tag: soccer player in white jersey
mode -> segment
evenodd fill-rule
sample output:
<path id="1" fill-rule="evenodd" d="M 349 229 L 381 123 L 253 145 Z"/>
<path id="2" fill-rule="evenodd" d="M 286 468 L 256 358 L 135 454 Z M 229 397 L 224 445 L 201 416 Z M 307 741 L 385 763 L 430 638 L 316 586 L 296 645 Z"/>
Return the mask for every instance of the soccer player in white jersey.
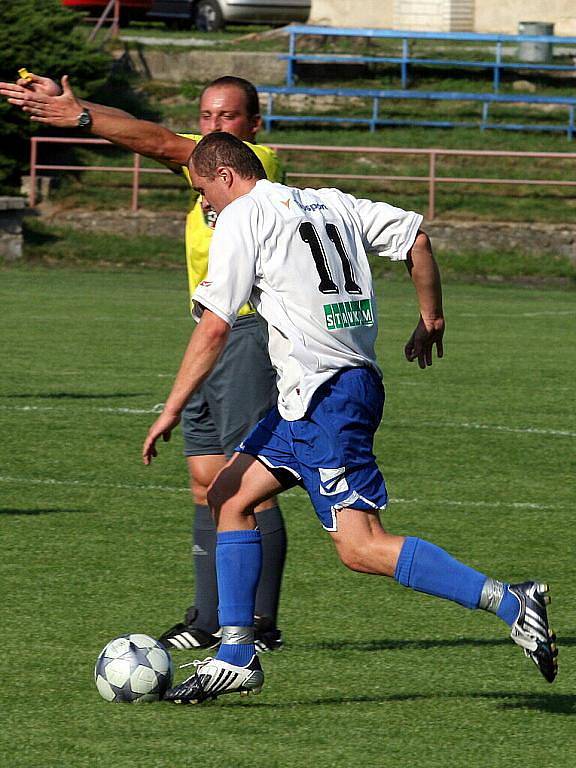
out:
<path id="1" fill-rule="evenodd" d="M 432 364 L 433 347 L 441 358 L 444 327 L 440 276 L 419 214 L 356 198 L 336 190 L 300 190 L 267 181 L 259 160 L 243 143 L 226 133 L 212 133 L 198 144 L 189 161 L 193 184 L 219 214 L 211 246 L 208 274 L 193 295 L 200 321 L 190 341 L 164 410 L 150 429 L 142 450 L 146 465 L 156 456 L 156 440 L 167 439 L 192 391 L 201 384 L 219 357 L 239 308 L 249 299 L 268 324 L 270 357 L 278 375 L 279 402 L 247 436 L 211 487 L 207 498 L 218 522 L 217 564 L 222 642 L 215 658 L 196 663 L 196 673 L 169 691 L 166 698 L 177 703 L 198 703 L 229 692 L 258 693 L 265 677 L 254 648 L 253 626 L 254 597 L 261 565 L 261 543 L 253 512 L 254 505 L 297 482 L 305 488 L 343 563 L 353 570 L 391 577 L 406 587 L 495 613 L 511 627 L 511 636 L 550 683 L 557 673 L 555 637 L 548 626 L 546 584 L 530 581 L 513 585 L 492 579 L 458 561 L 437 546 L 416 537 L 392 535 L 383 528 L 379 515 L 387 501 L 386 487 L 373 455 L 373 437 L 381 419 L 384 394 L 374 348 L 378 325 L 367 251 L 407 264 L 418 298 L 421 318 L 404 351 L 409 361 L 417 360 L 422 369 Z"/>

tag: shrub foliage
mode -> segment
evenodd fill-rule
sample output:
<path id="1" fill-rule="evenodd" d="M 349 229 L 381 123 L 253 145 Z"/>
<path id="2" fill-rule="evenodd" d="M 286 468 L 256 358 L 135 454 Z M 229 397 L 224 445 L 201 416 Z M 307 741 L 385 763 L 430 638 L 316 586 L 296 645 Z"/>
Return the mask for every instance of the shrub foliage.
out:
<path id="1" fill-rule="evenodd" d="M 63 8 L 58 0 L 6 0 L 0 4 L 0 79 L 4 81 L 15 81 L 18 68 L 25 67 L 31 71 L 58 79 L 64 74 L 70 75 L 78 95 L 83 96 L 94 92 L 101 86 L 108 75 L 111 67 L 110 57 L 95 46 L 88 43 L 85 29 L 81 27 L 80 17 L 75 13 Z M 39 129 L 15 108 L 1 100 L 0 105 L 0 186 L 4 191 L 13 190 L 21 173 L 27 166 L 29 150 L 29 137 Z"/>

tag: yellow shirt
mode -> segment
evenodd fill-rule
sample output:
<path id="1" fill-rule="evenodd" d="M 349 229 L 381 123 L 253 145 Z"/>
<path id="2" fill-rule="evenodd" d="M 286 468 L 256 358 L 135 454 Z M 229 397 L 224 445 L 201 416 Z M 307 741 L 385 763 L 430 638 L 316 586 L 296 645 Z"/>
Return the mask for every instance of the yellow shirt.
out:
<path id="1" fill-rule="evenodd" d="M 187 214 L 185 239 L 186 247 L 186 257 L 190 296 L 190 304 L 192 312 L 192 296 L 198 285 L 205 277 L 207 272 L 209 249 L 213 231 L 216 221 L 216 214 L 212 213 L 205 216 L 201 206 L 200 198 L 197 198 L 195 204 Z M 281 181 L 283 174 L 276 152 L 267 146 L 253 144 L 246 142 L 259 158 L 270 181 Z M 253 310 L 246 304 L 241 308 L 239 315 L 251 314 Z M 178 134 L 198 142 L 203 137 L 193 134 Z M 188 168 L 183 165 L 183 173 L 191 187 L 191 182 Z"/>

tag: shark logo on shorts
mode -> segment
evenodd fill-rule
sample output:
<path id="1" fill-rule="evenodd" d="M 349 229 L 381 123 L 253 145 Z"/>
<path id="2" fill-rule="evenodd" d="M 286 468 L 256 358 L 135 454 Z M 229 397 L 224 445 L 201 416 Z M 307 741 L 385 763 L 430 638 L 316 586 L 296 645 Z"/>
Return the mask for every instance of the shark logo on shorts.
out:
<path id="1" fill-rule="evenodd" d="M 350 490 L 345 476 L 346 472 L 346 467 L 341 467 L 339 468 L 319 468 L 320 482 L 320 486 L 319 491 L 321 495 L 334 495 Z"/>

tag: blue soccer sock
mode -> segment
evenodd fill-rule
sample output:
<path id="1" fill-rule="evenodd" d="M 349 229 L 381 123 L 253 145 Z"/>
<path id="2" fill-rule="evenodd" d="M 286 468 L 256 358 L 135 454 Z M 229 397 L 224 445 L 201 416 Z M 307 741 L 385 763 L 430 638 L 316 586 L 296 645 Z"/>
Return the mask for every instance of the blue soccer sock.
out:
<path id="1" fill-rule="evenodd" d="M 509 583 L 502 583 L 503 593 L 501 601 L 496 611 L 495 612 L 497 616 L 503 620 L 511 627 L 518 617 L 520 606 L 519 601 L 508 589 Z"/>
<path id="2" fill-rule="evenodd" d="M 418 591 L 451 600 L 471 609 L 478 608 L 486 576 L 458 561 L 441 548 L 417 537 L 407 537 L 399 556 L 394 576 L 399 583 Z"/>
<path id="3" fill-rule="evenodd" d="M 259 530 L 240 530 L 217 533 L 216 557 L 219 603 L 219 615 L 220 625 L 223 629 L 223 641 L 216 655 L 217 659 L 240 666 L 245 666 L 255 653 L 253 623 L 256 590 L 259 582 L 262 563 L 261 535 Z"/>

